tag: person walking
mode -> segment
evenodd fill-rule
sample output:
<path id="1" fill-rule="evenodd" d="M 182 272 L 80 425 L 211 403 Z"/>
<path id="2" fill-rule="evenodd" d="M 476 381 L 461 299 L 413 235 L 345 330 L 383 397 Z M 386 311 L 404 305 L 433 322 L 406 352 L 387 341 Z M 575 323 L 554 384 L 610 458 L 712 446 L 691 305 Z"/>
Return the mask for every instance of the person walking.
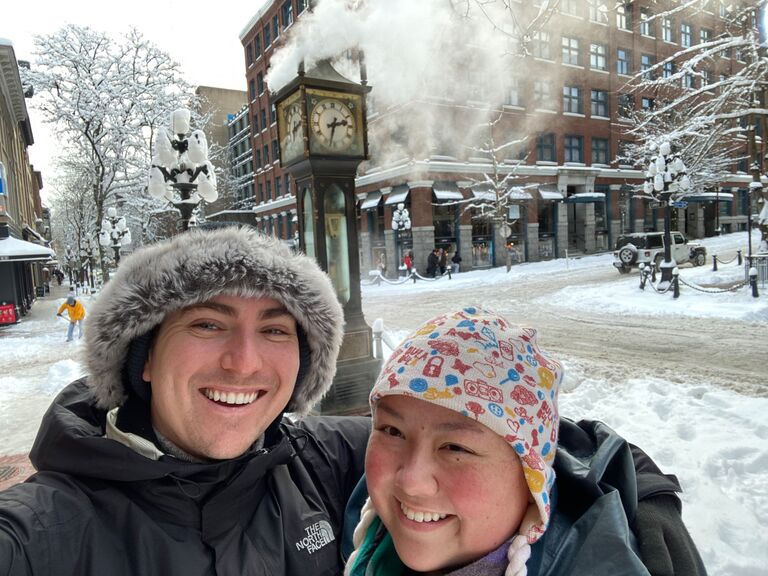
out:
<path id="1" fill-rule="evenodd" d="M 71 342 L 73 339 L 74 328 L 77 323 L 78 329 L 78 339 L 83 337 L 83 323 L 85 316 L 85 309 L 81 301 L 77 299 L 74 292 L 69 292 L 66 301 L 58 308 L 57 317 L 63 317 L 65 311 L 68 317 L 69 322 L 67 334 L 67 342 Z"/>
<path id="2" fill-rule="evenodd" d="M 437 272 L 439 264 L 439 255 L 440 249 L 435 247 L 428 257 L 426 272 L 427 277 L 435 278 Z"/>
<path id="3" fill-rule="evenodd" d="M 457 274 L 460 270 L 460 266 L 462 259 L 460 255 L 457 249 L 451 259 L 452 265 L 452 273 Z"/>
<path id="4" fill-rule="evenodd" d="M 441 276 L 445 274 L 447 267 L 447 253 L 445 248 L 441 248 L 439 251 L 439 259 L 438 261 L 440 274 Z"/>
<path id="5" fill-rule="evenodd" d="M 403 259 L 403 264 L 405 267 L 407 276 L 410 276 L 411 272 L 413 268 L 413 258 L 412 254 L 409 250 L 405 255 Z"/>

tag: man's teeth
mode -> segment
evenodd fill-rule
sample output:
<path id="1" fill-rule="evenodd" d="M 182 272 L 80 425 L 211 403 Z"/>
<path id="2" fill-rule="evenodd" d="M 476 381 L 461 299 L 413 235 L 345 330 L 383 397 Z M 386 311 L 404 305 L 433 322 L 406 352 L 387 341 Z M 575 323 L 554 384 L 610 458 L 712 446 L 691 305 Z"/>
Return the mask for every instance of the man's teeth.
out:
<path id="1" fill-rule="evenodd" d="M 250 404 L 259 397 L 260 393 L 258 391 L 246 394 L 247 393 L 222 392 L 211 389 L 206 389 L 204 393 L 210 399 L 219 402 L 232 405 Z"/>
<path id="2" fill-rule="evenodd" d="M 419 523 L 436 521 L 444 519 L 447 515 L 443 513 L 437 513 L 417 511 L 412 510 L 402 503 L 400 503 L 401 509 L 403 513 L 408 519 Z"/>

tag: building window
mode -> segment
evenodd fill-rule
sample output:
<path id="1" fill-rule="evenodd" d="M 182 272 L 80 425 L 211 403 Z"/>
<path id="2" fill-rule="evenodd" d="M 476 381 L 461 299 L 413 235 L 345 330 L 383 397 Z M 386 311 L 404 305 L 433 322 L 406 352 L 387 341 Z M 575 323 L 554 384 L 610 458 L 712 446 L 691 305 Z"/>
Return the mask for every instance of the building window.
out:
<path id="1" fill-rule="evenodd" d="M 293 22 L 293 13 L 292 0 L 286 0 L 283 4 L 281 8 L 283 26 L 286 27 L 290 26 Z"/>
<path id="2" fill-rule="evenodd" d="M 257 77 L 256 77 L 258 93 L 260 95 L 264 93 L 265 87 L 263 72 L 262 73 L 261 71 L 257 73 Z"/>
<path id="3" fill-rule="evenodd" d="M 592 138 L 591 153 L 591 164 L 609 164 L 609 140 L 605 138 Z"/>
<path id="4" fill-rule="evenodd" d="M 619 29 L 631 31 L 632 29 L 632 4 L 624 4 L 626 5 L 621 5 L 616 8 L 616 24 Z"/>
<path id="5" fill-rule="evenodd" d="M 537 160 L 539 161 L 556 162 L 555 136 L 552 133 L 538 136 L 536 146 Z"/>
<path id="6" fill-rule="evenodd" d="M 258 58 L 262 55 L 261 38 L 260 34 L 257 33 L 254 40 L 255 56 L 257 58 Z"/>
<path id="7" fill-rule="evenodd" d="M 270 104 L 270 120 L 271 124 L 277 123 L 276 122 L 276 108 L 274 104 Z"/>
<path id="8" fill-rule="evenodd" d="M 640 68 L 644 80 L 653 80 L 653 73 L 650 69 L 654 66 L 654 56 L 646 54 L 641 54 L 641 64 Z"/>
<path id="9" fill-rule="evenodd" d="M 273 161 L 278 161 L 279 159 L 279 146 L 278 141 L 277 139 L 273 139 L 272 144 L 272 155 Z"/>
<path id="10" fill-rule="evenodd" d="M 552 82 L 549 80 L 538 80 L 534 82 L 534 93 L 535 107 L 540 109 L 551 110 L 555 108 L 555 104 L 552 93 Z"/>
<path id="11" fill-rule="evenodd" d="M 700 43 L 703 44 L 710 42 L 712 37 L 712 31 L 708 29 L 704 28 L 700 29 Z"/>
<path id="12" fill-rule="evenodd" d="M 683 81 L 683 87 L 686 88 L 691 89 L 695 87 L 695 82 L 694 77 L 692 73 L 687 72 L 684 74 Z"/>
<path id="13" fill-rule="evenodd" d="M 256 98 L 256 87 L 254 79 L 250 79 L 248 84 L 249 88 L 249 97 L 251 101 L 255 100 Z"/>
<path id="14" fill-rule="evenodd" d="M 603 24 L 608 24 L 608 10 L 605 4 L 602 0 L 588 0 L 589 16 L 590 21 Z"/>
<path id="15" fill-rule="evenodd" d="M 632 114 L 634 110 L 634 100 L 631 94 L 622 93 L 618 95 L 618 113 L 620 117 L 625 118 L 629 118 Z"/>
<path id="16" fill-rule="evenodd" d="M 280 32 L 280 27 L 279 18 L 277 14 L 275 14 L 272 19 L 272 23 L 273 37 L 276 41 L 278 39 Z"/>
<path id="17" fill-rule="evenodd" d="M 573 16 L 580 16 L 579 11 L 579 6 L 580 0 L 561 0 L 560 5 L 560 9 L 561 13 Z"/>
<path id="18" fill-rule="evenodd" d="M 254 58 L 253 45 L 254 44 L 250 43 L 246 46 L 246 53 L 247 65 L 249 66 L 253 64 L 254 62 Z"/>
<path id="19" fill-rule="evenodd" d="M 631 64 L 631 51 L 620 47 L 617 51 L 617 74 L 629 75 L 632 69 Z"/>
<path id="20" fill-rule="evenodd" d="M 669 78 L 674 75 L 675 71 L 675 64 L 672 60 L 663 64 L 663 77 L 665 78 Z"/>
<path id="21" fill-rule="evenodd" d="M 591 92 L 591 115 L 594 117 L 609 117 L 608 95 L 608 91 L 592 89 Z"/>
<path id="22" fill-rule="evenodd" d="M 583 114 L 583 105 L 581 93 L 581 88 L 574 86 L 563 86 L 563 113 L 572 113 Z"/>
<path id="23" fill-rule="evenodd" d="M 668 17 L 662 17 L 662 37 L 665 42 L 675 42 L 674 31 L 674 27 L 672 19 Z"/>
<path id="24" fill-rule="evenodd" d="M 261 151 L 257 149 L 255 157 L 255 162 L 258 169 L 262 168 L 262 160 Z"/>
<path id="25" fill-rule="evenodd" d="M 685 23 L 681 23 L 680 32 L 680 42 L 681 46 L 686 47 L 690 47 L 692 44 L 692 28 L 690 24 Z"/>
<path id="26" fill-rule="evenodd" d="M 268 201 L 273 199 L 272 194 L 272 181 L 269 179 L 267 179 L 266 184 L 266 200 L 269 200 Z"/>
<path id="27" fill-rule="evenodd" d="M 260 108 L 261 124 L 261 129 L 264 130 L 266 129 L 268 125 L 267 122 L 266 109 L 262 108 L 261 110 Z"/>
<path id="28" fill-rule="evenodd" d="M 303 12 L 307 7 L 307 0 L 297 0 L 297 11 L 299 14 Z"/>
<path id="29" fill-rule="evenodd" d="M 551 37 L 549 32 L 541 31 L 534 32 L 533 41 L 533 56 L 542 59 L 551 60 Z"/>
<path id="30" fill-rule="evenodd" d="M 509 77 L 509 85 L 507 89 L 506 94 L 505 104 L 511 106 L 521 106 L 520 87 L 520 77 Z"/>
<path id="31" fill-rule="evenodd" d="M 650 19 L 652 15 L 649 9 L 645 8 L 640 8 L 640 29 L 641 35 L 651 37 L 655 37 L 655 21 L 651 20 Z"/>
<path id="32" fill-rule="evenodd" d="M 606 45 L 592 43 L 590 46 L 590 68 L 597 70 L 607 70 L 606 57 Z"/>
<path id="33" fill-rule="evenodd" d="M 264 43 L 265 51 L 271 44 L 271 33 L 270 26 L 268 25 L 263 28 Z"/>
<path id="34" fill-rule="evenodd" d="M 269 149 L 268 145 L 265 144 L 263 147 L 263 156 L 265 165 L 269 165 L 270 161 L 269 156 Z"/>
<path id="35" fill-rule="evenodd" d="M 579 65 L 579 40 L 575 38 L 571 38 L 564 36 L 562 38 L 562 64 Z"/>
<path id="36" fill-rule="evenodd" d="M 703 68 L 705 69 L 700 70 L 700 74 L 702 78 L 702 88 L 706 90 L 711 90 L 712 77 L 710 69 Z"/>
<path id="37" fill-rule="evenodd" d="M 565 136 L 564 141 L 564 146 L 565 162 L 572 162 L 583 163 L 583 136 Z"/>
<path id="38" fill-rule="evenodd" d="M 646 112 L 652 111 L 654 108 L 655 103 L 653 98 L 647 97 L 642 97 L 641 100 L 641 106 L 643 111 Z"/>
<path id="39" fill-rule="evenodd" d="M 282 181 L 280 176 L 276 176 L 275 179 L 275 193 L 277 198 L 278 198 L 283 195 L 282 194 Z"/>
<path id="40" fill-rule="evenodd" d="M 259 181 L 258 186 L 258 192 L 257 199 L 259 203 L 260 203 L 264 202 L 265 198 L 264 199 L 263 183 Z"/>

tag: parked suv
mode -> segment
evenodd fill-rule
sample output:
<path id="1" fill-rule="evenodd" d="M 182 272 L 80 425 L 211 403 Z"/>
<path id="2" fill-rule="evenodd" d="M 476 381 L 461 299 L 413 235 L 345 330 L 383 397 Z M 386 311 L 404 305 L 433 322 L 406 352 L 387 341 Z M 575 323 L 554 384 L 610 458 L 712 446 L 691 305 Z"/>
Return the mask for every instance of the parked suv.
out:
<path id="1" fill-rule="evenodd" d="M 654 265 L 657 269 L 664 258 L 664 232 L 648 232 L 620 235 L 617 239 L 614 254 L 614 260 L 613 265 L 623 274 L 627 273 L 633 268 L 641 264 Z M 682 233 L 676 231 L 671 233 L 672 242 L 671 251 L 672 258 L 679 264 L 689 262 L 696 266 L 704 265 L 706 260 L 706 248 L 696 243 L 689 243 Z"/>

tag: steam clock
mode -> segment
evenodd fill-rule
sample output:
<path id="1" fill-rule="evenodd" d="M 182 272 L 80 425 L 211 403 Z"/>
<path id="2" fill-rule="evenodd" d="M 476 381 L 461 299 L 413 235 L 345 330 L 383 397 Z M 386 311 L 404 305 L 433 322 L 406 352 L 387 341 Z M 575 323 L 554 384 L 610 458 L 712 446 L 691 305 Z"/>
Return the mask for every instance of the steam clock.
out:
<path id="1" fill-rule="evenodd" d="M 369 91 L 362 69 L 360 85 L 342 77 L 327 61 L 323 61 L 306 73 L 301 67 L 296 78 L 277 93 L 275 100 L 277 116 L 281 166 L 289 172 L 296 185 L 300 248 L 309 256 L 314 257 L 330 277 L 344 311 L 346 326 L 333 387 L 321 403 L 320 412 L 331 414 L 346 414 L 367 412 L 369 392 L 380 368 L 380 360 L 373 357 L 371 328 L 365 322 L 361 305 L 357 220 L 355 206 L 354 184 L 358 164 L 367 157 L 367 137 L 364 95 Z"/>

